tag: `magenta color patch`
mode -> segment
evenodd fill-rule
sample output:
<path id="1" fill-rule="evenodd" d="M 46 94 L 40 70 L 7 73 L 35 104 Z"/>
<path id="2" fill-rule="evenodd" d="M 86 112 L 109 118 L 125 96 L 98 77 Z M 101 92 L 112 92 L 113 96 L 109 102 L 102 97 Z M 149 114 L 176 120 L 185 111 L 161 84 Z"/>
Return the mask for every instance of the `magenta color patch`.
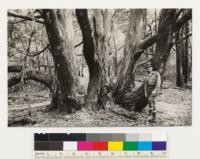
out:
<path id="1" fill-rule="evenodd" d="M 78 144 L 78 150 L 81 151 L 86 151 L 93 150 L 93 143 L 92 142 L 84 141 L 79 141 Z"/>

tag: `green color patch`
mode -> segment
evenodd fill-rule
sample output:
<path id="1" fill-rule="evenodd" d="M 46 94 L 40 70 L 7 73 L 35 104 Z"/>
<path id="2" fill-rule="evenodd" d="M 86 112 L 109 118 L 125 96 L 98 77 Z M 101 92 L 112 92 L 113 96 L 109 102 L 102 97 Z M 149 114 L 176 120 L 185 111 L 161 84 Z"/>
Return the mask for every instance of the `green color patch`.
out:
<path id="1" fill-rule="evenodd" d="M 138 143 L 136 142 L 124 142 L 123 146 L 123 150 L 126 151 L 136 151 L 138 148 Z"/>

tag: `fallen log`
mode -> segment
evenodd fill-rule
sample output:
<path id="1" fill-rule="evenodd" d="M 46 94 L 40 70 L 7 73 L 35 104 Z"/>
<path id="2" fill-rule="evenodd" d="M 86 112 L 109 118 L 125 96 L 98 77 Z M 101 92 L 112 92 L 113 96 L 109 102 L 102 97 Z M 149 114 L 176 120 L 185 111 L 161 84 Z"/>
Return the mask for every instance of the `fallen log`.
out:
<path id="1" fill-rule="evenodd" d="M 37 122 L 32 119 L 32 113 L 36 111 L 44 111 L 47 106 L 50 105 L 50 101 L 46 101 L 44 102 L 33 104 L 27 104 L 29 103 L 22 105 L 10 105 L 8 109 L 8 126 L 14 125 L 18 123 L 33 123 Z"/>

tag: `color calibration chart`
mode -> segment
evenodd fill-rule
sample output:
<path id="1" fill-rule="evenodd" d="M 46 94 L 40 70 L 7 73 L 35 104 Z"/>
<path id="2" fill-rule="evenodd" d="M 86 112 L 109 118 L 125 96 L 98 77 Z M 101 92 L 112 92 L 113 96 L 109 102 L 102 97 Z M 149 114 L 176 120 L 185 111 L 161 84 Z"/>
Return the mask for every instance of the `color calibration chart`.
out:
<path id="1" fill-rule="evenodd" d="M 73 133 L 69 134 L 65 133 L 48 133 L 44 134 L 34 134 L 34 158 L 37 159 L 167 159 L 167 133 L 134 133 L 130 134 L 108 133 L 103 134 L 97 133 Z"/>

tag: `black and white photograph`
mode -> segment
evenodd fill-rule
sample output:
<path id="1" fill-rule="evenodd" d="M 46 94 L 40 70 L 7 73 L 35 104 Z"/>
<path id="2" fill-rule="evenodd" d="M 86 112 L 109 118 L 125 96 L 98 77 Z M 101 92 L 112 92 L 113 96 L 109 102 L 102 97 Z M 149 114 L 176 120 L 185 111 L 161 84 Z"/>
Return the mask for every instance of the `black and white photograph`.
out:
<path id="1" fill-rule="evenodd" d="M 183 126 L 192 126 L 192 9 L 188 8 L 182 8 L 164 9 L 160 8 L 152 9 L 145 8 L 109 9 L 89 9 L 7 9 L 7 33 L 8 85 L 8 126 L 11 127 L 160 127 Z"/>

